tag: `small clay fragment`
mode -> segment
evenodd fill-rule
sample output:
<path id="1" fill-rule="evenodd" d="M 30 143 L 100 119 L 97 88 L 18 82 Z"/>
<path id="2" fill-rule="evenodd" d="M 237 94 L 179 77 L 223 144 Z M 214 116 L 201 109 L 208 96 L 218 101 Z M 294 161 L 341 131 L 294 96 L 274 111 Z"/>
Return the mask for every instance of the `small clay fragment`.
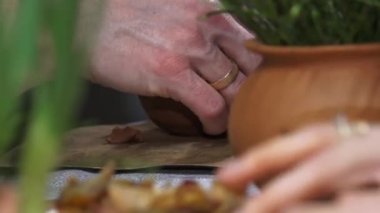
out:
<path id="1" fill-rule="evenodd" d="M 122 128 L 118 127 L 116 127 L 112 130 L 111 134 L 106 137 L 107 142 L 110 144 L 118 144 L 127 143 L 140 142 L 144 141 L 142 139 L 141 131 L 127 126 L 127 127 Z"/>

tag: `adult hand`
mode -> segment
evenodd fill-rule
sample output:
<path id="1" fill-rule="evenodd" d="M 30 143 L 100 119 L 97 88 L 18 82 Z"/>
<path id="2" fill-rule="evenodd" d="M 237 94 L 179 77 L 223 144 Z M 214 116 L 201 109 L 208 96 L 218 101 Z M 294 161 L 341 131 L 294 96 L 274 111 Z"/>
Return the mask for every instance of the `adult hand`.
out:
<path id="1" fill-rule="evenodd" d="M 218 8 L 218 3 L 202 0 L 109 0 L 106 2 L 105 15 L 98 40 L 92 60 L 93 67 L 92 78 L 99 83 L 125 92 L 129 92 L 147 96 L 159 96 L 173 99 L 181 102 L 194 112 L 200 119 L 203 124 L 205 133 L 218 134 L 223 132 L 226 128 L 228 109 L 236 93 L 248 74 L 256 68 L 260 61 L 260 57 L 247 51 L 242 44 L 244 40 L 254 37 L 228 15 L 216 15 L 205 19 L 205 14 Z M 218 91 L 209 84 L 222 78 L 233 69 L 235 62 L 238 66 L 240 71 L 235 81 L 226 88 Z"/>
<path id="2" fill-rule="evenodd" d="M 304 202 L 293 206 L 283 211 L 287 213 L 356 213 L 360 212 L 371 213 L 378 213 L 380 209 L 380 190 L 373 191 L 367 190 L 352 190 L 344 193 L 340 193 L 335 200 L 328 202 Z"/>
<path id="3" fill-rule="evenodd" d="M 0 185 L 0 208 L 2 213 L 17 213 L 18 207 L 17 202 L 18 204 L 18 197 L 16 193 L 16 192 L 12 186 L 4 185 Z"/>
<path id="4" fill-rule="evenodd" d="M 333 126 L 325 125 L 319 125 L 304 129 L 285 137 L 272 140 L 260 147 L 247 152 L 244 156 L 219 171 L 219 179 L 230 187 L 239 188 L 246 186 L 249 182 L 254 181 L 271 180 L 263 187 L 261 195 L 247 202 L 242 212 L 320 212 L 360 212 L 353 209 L 363 208 L 370 212 L 379 211 L 380 190 L 375 191 L 357 190 L 369 184 L 375 184 L 380 185 L 380 127 L 373 127 L 369 133 L 363 136 L 355 136 L 345 139 L 341 138 Z M 325 203 L 309 203 L 310 199 L 320 197 L 333 193 L 338 194 L 335 200 Z M 352 198 L 360 200 L 352 202 Z"/>

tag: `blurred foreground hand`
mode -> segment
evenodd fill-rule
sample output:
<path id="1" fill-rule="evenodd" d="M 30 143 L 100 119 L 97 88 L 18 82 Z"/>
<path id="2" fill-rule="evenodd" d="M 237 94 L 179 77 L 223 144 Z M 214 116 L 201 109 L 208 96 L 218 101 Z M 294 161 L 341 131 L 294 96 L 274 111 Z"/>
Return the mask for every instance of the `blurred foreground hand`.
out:
<path id="1" fill-rule="evenodd" d="M 352 213 L 363 212 L 370 213 L 380 212 L 380 127 L 373 126 L 368 134 L 354 136 L 344 139 L 339 136 L 335 128 L 331 125 L 319 125 L 306 128 L 284 137 L 276 138 L 265 143 L 260 147 L 250 150 L 240 158 L 219 171 L 218 177 L 224 183 L 233 188 L 242 188 L 252 181 L 259 182 L 266 181 L 261 195 L 247 202 L 240 212 L 270 213 L 275 212 L 300 213 Z M 327 198 L 334 198 L 322 201 L 318 198 Z"/>
<path id="2" fill-rule="evenodd" d="M 3 213 L 15 213 L 19 212 L 17 210 L 18 205 L 17 204 L 17 197 L 16 192 L 12 187 L 4 185 L 5 186 L 0 186 L 0 212 Z"/>

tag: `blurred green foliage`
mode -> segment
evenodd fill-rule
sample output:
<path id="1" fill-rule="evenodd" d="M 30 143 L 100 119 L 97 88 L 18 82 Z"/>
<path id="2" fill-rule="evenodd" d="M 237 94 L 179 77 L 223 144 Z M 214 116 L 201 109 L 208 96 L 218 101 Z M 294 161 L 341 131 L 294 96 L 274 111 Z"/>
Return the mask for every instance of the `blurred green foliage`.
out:
<path id="1" fill-rule="evenodd" d="M 276 45 L 319 45 L 360 43 L 380 42 L 380 0 L 221 0 L 225 10 L 229 11 L 247 27 L 257 35 L 258 39 L 267 44 Z"/>
<path id="2" fill-rule="evenodd" d="M 16 136 L 20 121 L 22 111 L 21 106 L 21 93 L 29 86 L 30 82 L 44 82 L 32 91 L 32 107 L 26 126 L 20 170 L 21 212 L 44 212 L 45 204 L 44 199 L 46 182 L 48 173 L 55 165 L 61 139 L 64 132 L 72 125 L 78 101 L 82 93 L 82 72 L 85 62 L 86 50 L 83 45 L 76 45 L 76 32 L 78 21 L 79 0 L 0 0 L 0 132 L 0 156 Z M 8 8 L 16 8 L 13 12 Z"/>

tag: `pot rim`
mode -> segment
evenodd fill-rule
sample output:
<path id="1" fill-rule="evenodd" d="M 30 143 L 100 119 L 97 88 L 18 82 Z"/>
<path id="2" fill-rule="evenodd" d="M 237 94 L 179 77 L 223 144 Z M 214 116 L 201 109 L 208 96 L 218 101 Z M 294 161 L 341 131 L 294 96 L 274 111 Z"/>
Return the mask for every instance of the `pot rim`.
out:
<path id="1" fill-rule="evenodd" d="M 359 53 L 376 53 L 380 54 L 380 42 L 371 43 L 355 44 L 348 44 L 336 45 L 338 44 L 330 45 L 304 46 L 281 46 L 269 45 L 261 43 L 255 39 L 245 40 L 245 45 L 249 50 L 266 55 L 287 56 L 295 54 L 305 55 L 312 54 L 312 55 L 321 54 L 331 53 L 331 54 L 352 52 Z"/>

